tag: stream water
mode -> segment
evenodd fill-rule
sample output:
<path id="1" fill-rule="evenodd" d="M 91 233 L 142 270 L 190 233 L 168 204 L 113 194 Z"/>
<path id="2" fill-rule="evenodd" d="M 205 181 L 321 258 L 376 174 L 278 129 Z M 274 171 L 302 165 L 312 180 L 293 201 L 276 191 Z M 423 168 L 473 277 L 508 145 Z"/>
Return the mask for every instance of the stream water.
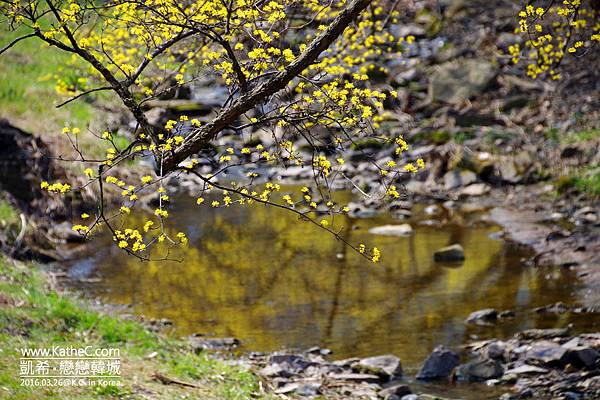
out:
<path id="1" fill-rule="evenodd" d="M 577 330 L 591 329 L 593 321 L 573 314 L 551 315 L 534 313 L 532 308 L 555 302 L 576 303 L 574 272 L 564 269 L 527 267 L 523 260 L 531 255 L 528 250 L 496 238 L 499 228 L 482 222 L 479 213 L 445 215 L 439 218 L 448 221 L 441 226 L 420 225 L 420 221 L 431 218 L 418 208 L 410 222 L 415 229 L 413 235 L 405 237 L 376 236 L 368 233 L 369 227 L 398 222 L 385 215 L 370 219 L 345 219 L 336 223 L 345 226 L 344 237 L 351 242 L 363 242 L 380 247 L 384 256 L 380 264 L 372 264 L 326 233 L 284 211 L 259 205 L 218 210 L 197 207 L 193 199 L 181 198 L 170 222 L 178 230 L 187 231 L 190 240 L 181 262 L 142 262 L 126 256 L 111 243 L 110 237 L 98 237 L 89 255 L 70 265 L 68 273 L 74 285 L 90 296 L 98 296 L 105 302 L 131 305 L 134 311 L 150 317 L 171 319 L 179 334 L 204 333 L 218 337 L 231 336 L 240 338 L 247 350 L 269 351 L 292 347 L 302 349 L 316 345 L 332 349 L 335 359 L 391 353 L 400 357 L 407 372 L 413 373 L 436 345 L 443 344 L 458 350 L 462 344 L 479 338 L 508 337 L 522 329 L 561 327 L 573 322 Z M 473 311 L 489 307 L 516 312 L 516 318 L 487 327 L 465 325 L 464 320 Z M 435 249 L 459 242 L 465 249 L 466 260 L 458 265 L 433 262 Z"/>

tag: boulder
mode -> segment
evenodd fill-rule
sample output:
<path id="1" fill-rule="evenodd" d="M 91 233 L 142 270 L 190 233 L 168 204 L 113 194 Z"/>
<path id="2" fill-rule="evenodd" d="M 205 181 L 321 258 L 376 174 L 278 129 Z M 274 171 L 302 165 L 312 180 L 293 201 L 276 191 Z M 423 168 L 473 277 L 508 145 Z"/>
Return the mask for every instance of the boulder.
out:
<path id="1" fill-rule="evenodd" d="M 440 101 L 450 103 L 460 103 L 481 93 L 487 88 L 495 77 L 498 69 L 488 61 L 479 59 L 467 59 L 456 62 L 449 62 L 438 66 L 432 75 L 429 83 L 428 92 L 429 97 L 434 101 Z"/>
<path id="2" fill-rule="evenodd" d="M 434 260 L 440 262 L 445 262 L 462 261 L 465 259 L 464 250 L 460 244 L 456 244 L 449 246 L 445 247 L 438 250 L 434 253 Z"/>
<path id="3" fill-rule="evenodd" d="M 503 368 L 501 363 L 497 360 L 485 359 L 477 359 L 462 365 L 457 368 L 457 376 L 460 380 L 471 381 L 484 381 L 490 379 L 497 378 L 503 375 Z"/>
<path id="4" fill-rule="evenodd" d="M 382 355 L 362 359 L 352 367 L 362 373 L 374 374 L 383 378 L 389 379 L 402 376 L 402 368 L 400 359 L 393 355 Z"/>
<path id="5" fill-rule="evenodd" d="M 442 346 L 439 346 L 428 356 L 416 377 L 417 379 L 424 380 L 442 379 L 450 376 L 454 368 L 459 365 L 459 358 L 457 354 L 450 350 Z"/>
<path id="6" fill-rule="evenodd" d="M 404 236 L 412 234 L 413 232 L 411 225 L 407 224 L 401 224 L 397 225 L 385 225 L 372 228 L 369 231 L 369 233 L 378 235 L 397 236 Z"/>

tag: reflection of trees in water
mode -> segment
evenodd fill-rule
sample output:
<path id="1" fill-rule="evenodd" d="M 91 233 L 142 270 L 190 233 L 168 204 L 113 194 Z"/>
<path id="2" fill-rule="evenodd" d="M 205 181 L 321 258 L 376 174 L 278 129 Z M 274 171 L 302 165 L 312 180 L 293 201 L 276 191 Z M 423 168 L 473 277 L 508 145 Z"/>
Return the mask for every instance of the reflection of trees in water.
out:
<path id="1" fill-rule="evenodd" d="M 528 277 L 514 259 L 502 251 L 502 243 L 488 239 L 489 228 L 458 229 L 418 228 L 416 234 L 407 238 L 369 236 L 366 232 L 369 226 L 390 222 L 382 219 L 370 221 L 345 219 L 343 236 L 353 242 L 377 242 L 384 252 L 383 264 L 374 266 L 365 262 L 341 243 L 288 215 L 262 207 L 254 207 L 251 212 L 241 209 L 234 213 L 208 214 L 198 223 L 200 235 L 185 252 L 183 263 L 142 263 L 114 254 L 99 263 L 104 275 L 115 290 L 108 295 L 111 301 L 142 304 L 139 309 L 147 315 L 172 318 L 182 333 L 207 331 L 253 339 L 252 347 L 258 349 L 274 349 L 290 343 L 308 345 L 324 343 L 347 355 L 394 351 L 409 358 L 421 358 L 435 345 L 466 334 L 462 321 L 469 312 L 483 307 L 512 308 L 518 296 L 521 278 L 533 298 L 553 286 L 546 282 L 539 283 L 536 275 Z M 460 267 L 451 268 L 431 262 L 434 249 L 459 241 L 466 247 L 467 259 Z M 181 223 L 194 223 L 183 217 Z"/>

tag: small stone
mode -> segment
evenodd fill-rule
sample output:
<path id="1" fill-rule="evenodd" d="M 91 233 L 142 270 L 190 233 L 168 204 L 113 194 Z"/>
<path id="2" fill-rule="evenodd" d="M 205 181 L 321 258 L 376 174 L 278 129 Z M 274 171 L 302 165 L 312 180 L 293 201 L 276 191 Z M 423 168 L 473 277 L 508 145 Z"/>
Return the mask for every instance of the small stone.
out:
<path id="1" fill-rule="evenodd" d="M 329 374 L 328 377 L 333 380 L 345 381 L 356 382 L 366 382 L 375 383 L 380 381 L 380 377 L 376 375 L 371 374 L 355 373 L 341 373 L 339 374 Z"/>
<path id="2" fill-rule="evenodd" d="M 372 228 L 369 231 L 369 233 L 378 235 L 397 236 L 406 236 L 412 234 L 413 230 L 410 224 L 401 224 L 399 225 L 385 225 Z"/>
<path id="3" fill-rule="evenodd" d="M 456 244 L 449 246 L 445 247 L 438 250 L 434 253 L 434 260 L 439 262 L 443 262 L 462 261 L 465 259 L 464 250 L 460 244 Z"/>
<path id="4" fill-rule="evenodd" d="M 457 354 L 442 346 L 439 346 L 428 356 L 416 377 L 418 379 L 422 380 L 439 379 L 448 377 L 452 372 L 455 367 L 459 365 L 459 358 Z"/>
<path id="5" fill-rule="evenodd" d="M 428 215 L 436 215 L 440 213 L 441 212 L 441 208 L 435 204 L 427 206 L 424 210 L 424 213 Z"/>
<path id="6" fill-rule="evenodd" d="M 239 339 L 235 338 L 201 338 L 192 336 L 189 339 L 193 348 L 196 352 L 200 352 L 204 350 L 225 350 L 232 349 L 238 347 L 241 343 Z"/>
<path id="7" fill-rule="evenodd" d="M 570 330 L 570 326 L 566 328 L 540 329 L 531 329 L 522 331 L 514 335 L 518 339 L 524 340 L 528 340 L 547 339 L 557 337 L 563 337 L 568 335 Z"/>
<path id="8" fill-rule="evenodd" d="M 484 381 L 489 379 L 498 378 L 503 374 L 502 364 L 496 360 L 486 360 L 478 359 L 462 365 L 457 368 L 457 375 L 459 379 L 469 381 Z"/>
<path id="9" fill-rule="evenodd" d="M 497 320 L 498 314 L 496 310 L 491 308 L 487 308 L 489 309 L 484 309 L 473 312 L 467 317 L 466 321 L 467 323 L 482 324 L 488 324 Z"/>
<path id="10" fill-rule="evenodd" d="M 389 379 L 393 377 L 397 377 L 402 376 L 402 368 L 400 359 L 393 355 L 383 355 L 361 359 L 353 368 L 360 371 L 360 372 L 374 374 Z"/>
<path id="11" fill-rule="evenodd" d="M 314 396 L 318 395 L 321 387 L 321 383 L 317 382 L 308 382 L 310 383 L 305 383 L 300 385 L 300 386 L 295 389 L 295 393 L 300 396 Z"/>
<path id="12" fill-rule="evenodd" d="M 461 189 L 460 194 L 460 195 L 467 196 L 481 196 L 489 192 L 490 191 L 490 187 L 486 184 L 482 183 L 474 183 Z"/>
<path id="13" fill-rule="evenodd" d="M 379 391 L 378 395 L 383 398 L 387 398 L 390 396 L 398 396 L 399 398 L 412 393 L 408 385 L 404 384 L 394 384 Z"/>
<path id="14" fill-rule="evenodd" d="M 543 374 L 548 372 L 548 370 L 544 368 L 539 367 L 526 364 L 522 365 L 505 371 L 504 374 L 507 375 L 514 374 L 512 375 L 534 374 Z"/>

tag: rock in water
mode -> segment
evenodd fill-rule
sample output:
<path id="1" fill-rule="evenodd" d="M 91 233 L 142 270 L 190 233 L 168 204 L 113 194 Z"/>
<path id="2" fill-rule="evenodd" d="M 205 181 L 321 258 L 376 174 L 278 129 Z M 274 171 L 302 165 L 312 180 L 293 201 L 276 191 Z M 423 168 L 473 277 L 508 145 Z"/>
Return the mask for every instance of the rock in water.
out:
<path id="1" fill-rule="evenodd" d="M 396 383 L 383 389 L 378 392 L 379 396 L 386 399 L 395 397 L 391 396 L 396 396 L 395 398 L 400 398 L 404 396 L 408 395 L 412 393 L 408 385 L 404 384 Z"/>
<path id="2" fill-rule="evenodd" d="M 457 377 L 462 380 L 469 381 L 484 381 L 490 379 L 497 378 L 503 375 L 503 368 L 501 363 L 497 360 L 483 359 L 477 359 L 466 364 L 460 365 L 457 370 Z"/>
<path id="3" fill-rule="evenodd" d="M 410 224 L 401 224 L 399 225 L 385 225 L 372 228 L 368 231 L 372 234 L 394 236 L 404 236 L 412 234 L 413 230 Z"/>
<path id="4" fill-rule="evenodd" d="M 442 379 L 448 377 L 452 372 L 455 367 L 459 365 L 459 358 L 457 354 L 450 350 L 442 346 L 439 346 L 428 356 L 416 377 L 417 379 L 424 380 Z"/>
<path id="5" fill-rule="evenodd" d="M 384 378 L 389 379 L 402 376 L 402 368 L 400 359 L 393 355 L 383 355 L 361 359 L 357 364 L 353 365 L 353 368 L 359 370 L 360 372 L 374 374 Z"/>
<path id="6" fill-rule="evenodd" d="M 464 250 L 460 244 L 456 244 L 449 246 L 445 247 L 438 250 L 434 253 L 434 260 L 439 262 L 452 261 L 463 261 L 465 258 L 464 254 Z"/>
<path id="7" fill-rule="evenodd" d="M 490 308 L 488 309 L 484 309 L 473 312 L 467 317 L 466 321 L 467 323 L 482 324 L 488 324 L 497 320 L 498 314 L 495 309 Z"/>

